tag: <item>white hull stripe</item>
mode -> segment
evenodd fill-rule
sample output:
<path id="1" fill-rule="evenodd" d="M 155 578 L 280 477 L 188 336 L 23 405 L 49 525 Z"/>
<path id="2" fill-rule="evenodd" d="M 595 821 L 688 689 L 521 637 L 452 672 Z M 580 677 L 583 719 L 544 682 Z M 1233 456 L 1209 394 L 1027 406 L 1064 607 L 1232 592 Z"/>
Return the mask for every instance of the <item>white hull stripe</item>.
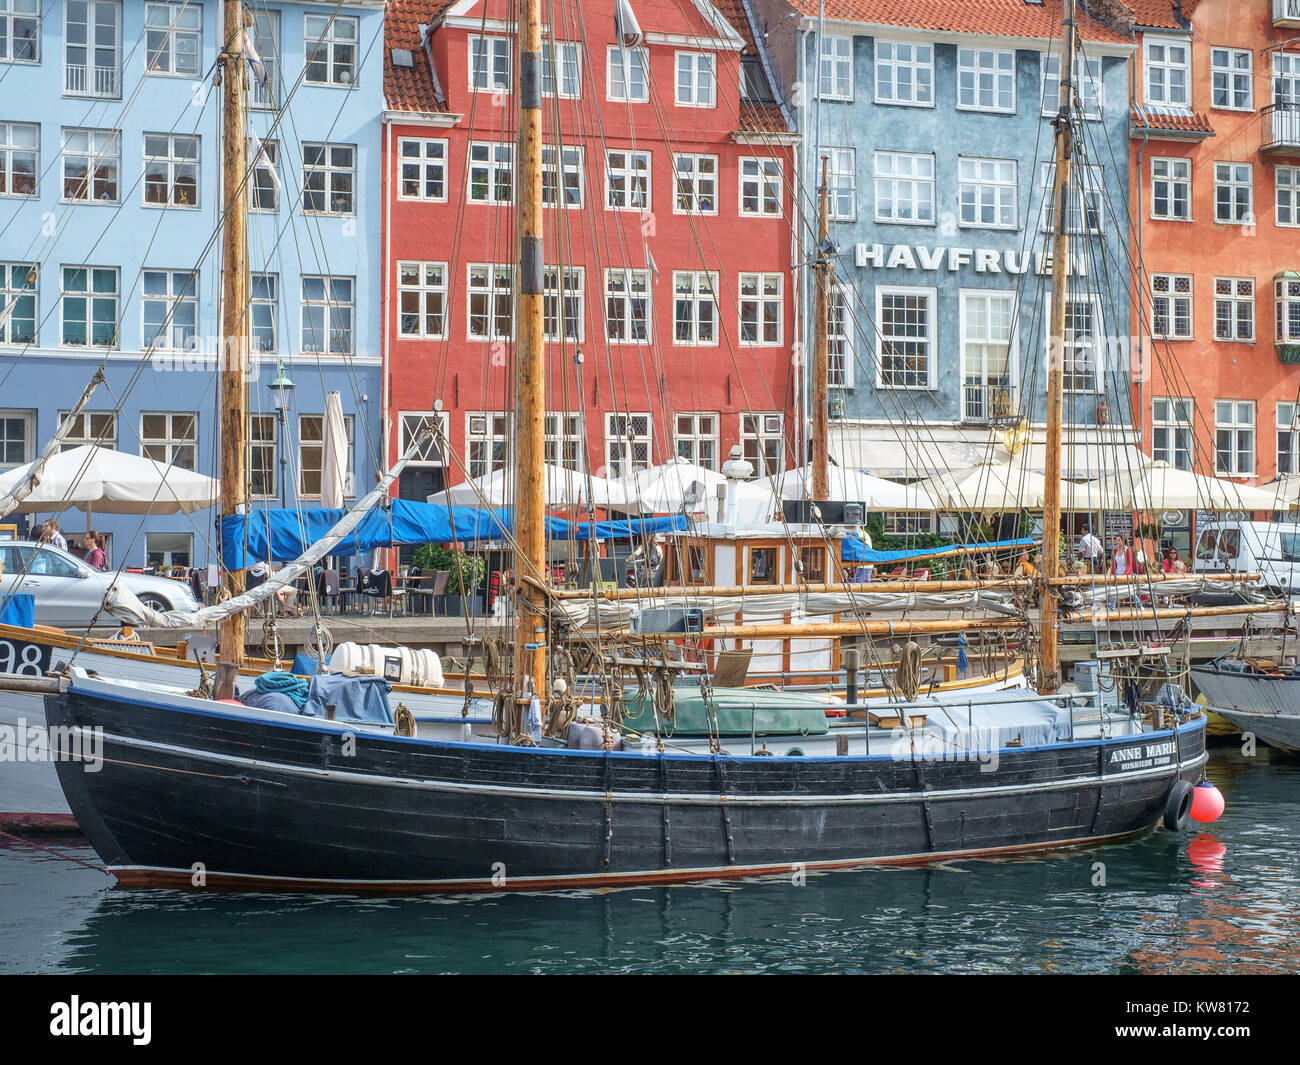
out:
<path id="1" fill-rule="evenodd" d="M 1103 775 L 1094 774 L 1055 781 L 897 793 L 812 795 L 800 794 L 732 795 L 724 796 L 706 793 L 612 792 L 409 779 L 276 763 L 192 749 L 105 733 L 102 740 L 143 750 L 190 757 L 245 770 L 255 770 L 363 785 L 534 799 L 572 800 L 602 803 L 649 804 L 667 803 L 684 806 L 839 806 L 954 800 L 986 796 L 1073 789 L 1173 775 L 1174 765 Z M 1179 771 L 1201 767 L 1209 756 L 1203 752 L 1197 759 L 1177 765 Z"/>

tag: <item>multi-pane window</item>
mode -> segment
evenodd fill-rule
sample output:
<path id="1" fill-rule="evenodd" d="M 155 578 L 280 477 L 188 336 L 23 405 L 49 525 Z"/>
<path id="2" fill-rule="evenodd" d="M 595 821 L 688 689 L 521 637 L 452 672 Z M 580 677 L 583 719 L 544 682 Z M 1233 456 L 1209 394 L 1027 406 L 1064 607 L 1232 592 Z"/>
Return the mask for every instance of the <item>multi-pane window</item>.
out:
<path id="1" fill-rule="evenodd" d="M 355 82 L 357 67 L 357 48 L 359 32 L 359 19 L 351 16 L 306 14 L 304 18 L 304 53 L 306 57 L 304 81 L 313 84 L 350 86 Z"/>
<path id="2" fill-rule="evenodd" d="M 875 179 L 876 221 L 924 224 L 933 224 L 935 220 L 935 160 L 933 155 L 876 151 L 874 155 Z"/>
<path id="3" fill-rule="evenodd" d="M 1103 217 L 1103 193 L 1101 167 L 1092 165 L 1072 167 L 1069 194 L 1069 211 L 1067 219 L 1067 232 L 1074 234 L 1087 233 L 1100 236 Z M 1043 168 L 1042 231 L 1053 232 L 1056 203 L 1053 194 L 1055 175 L 1055 164 L 1045 164 Z"/>
<path id="4" fill-rule="evenodd" d="M 468 181 L 468 197 L 470 201 L 486 203 L 510 203 L 513 196 L 513 145 L 507 143 L 471 142 L 469 152 Z"/>
<path id="5" fill-rule="evenodd" d="M 851 100 L 853 96 L 852 37 L 820 34 L 819 96 L 825 100 Z"/>
<path id="6" fill-rule="evenodd" d="M 578 98 L 581 94 L 580 46 L 577 42 L 545 40 L 542 45 L 542 91 L 544 95 L 566 98 Z"/>
<path id="7" fill-rule="evenodd" d="M 1216 473 L 1232 476 L 1252 476 L 1255 471 L 1255 405 L 1254 401 L 1215 400 Z"/>
<path id="8" fill-rule="evenodd" d="M 38 270 L 37 265 L 9 262 L 0 262 L 0 344 L 13 345 L 34 343 L 37 334 Z"/>
<path id="9" fill-rule="evenodd" d="M 1245 110 L 1253 110 L 1252 72 L 1252 53 L 1248 50 L 1221 48 L 1211 48 L 1212 87 L 1212 104 L 1214 108 Z"/>
<path id="10" fill-rule="evenodd" d="M 200 156 L 200 142 L 198 136 L 146 133 L 143 140 L 144 160 L 144 204 L 151 205 L 198 206 L 198 180 Z"/>
<path id="11" fill-rule="evenodd" d="M 121 7 L 117 0 L 65 0 L 65 49 L 64 88 L 65 94 L 103 98 L 115 98 L 121 95 Z"/>
<path id="12" fill-rule="evenodd" d="M 680 51 L 675 54 L 675 84 L 676 90 L 675 101 L 678 106 L 701 107 L 715 107 L 716 101 L 715 55 L 708 53 Z"/>
<path id="13" fill-rule="evenodd" d="M 829 208 L 828 212 L 831 219 L 853 221 L 856 217 L 856 171 L 855 148 L 829 148 L 824 151 L 828 161 L 827 174 Z"/>
<path id="14" fill-rule="evenodd" d="M 886 536 L 905 537 L 931 534 L 934 530 L 934 514 L 927 512 L 904 511 L 900 512 L 886 512 L 883 516 L 883 530 Z"/>
<path id="15" fill-rule="evenodd" d="M 583 468 L 584 440 L 582 430 L 582 420 L 580 415 L 549 412 L 544 416 L 544 460 L 546 464 L 568 470 L 581 472 Z"/>
<path id="16" fill-rule="evenodd" d="M 829 294 L 827 328 L 827 387 L 848 388 L 853 387 L 854 363 L 851 328 L 850 297 L 848 290 L 842 286 L 836 285 Z"/>
<path id="17" fill-rule="evenodd" d="M 1215 287 L 1215 335 L 1217 340 L 1253 342 L 1255 338 L 1255 281 L 1250 278 L 1216 277 L 1214 281 Z"/>
<path id="18" fill-rule="evenodd" d="M 37 63 L 40 57 L 39 43 L 42 6 L 41 0 L 0 0 L 0 61 Z"/>
<path id="19" fill-rule="evenodd" d="M 249 156 L 252 168 L 249 189 L 249 209 L 255 211 L 278 212 L 280 184 L 278 179 L 279 153 L 279 143 L 273 139 L 249 144 Z"/>
<path id="20" fill-rule="evenodd" d="M 1275 278 L 1275 344 L 1300 344 L 1300 275 L 1290 274 Z"/>
<path id="21" fill-rule="evenodd" d="M 467 471 L 470 478 L 478 478 L 505 467 L 509 432 L 508 418 L 504 413 L 488 412 L 468 412 L 466 420 L 466 441 Z"/>
<path id="22" fill-rule="evenodd" d="M 34 450 L 34 435 L 35 413 L 15 410 L 0 410 L 0 469 L 11 469 L 31 461 L 29 456 Z"/>
<path id="23" fill-rule="evenodd" d="M 1159 108 L 1187 109 L 1190 104 L 1190 48 L 1188 42 L 1148 36 L 1144 40 L 1145 103 L 1148 107 Z"/>
<path id="24" fill-rule="evenodd" d="M 65 267 L 62 271 L 62 316 L 61 343 L 66 346 L 111 346 L 116 342 L 120 288 L 118 269 L 109 267 Z"/>
<path id="25" fill-rule="evenodd" d="M 1015 112 L 1015 54 L 1011 51 L 980 49 L 961 47 L 958 51 L 958 109 L 1011 113 Z"/>
<path id="26" fill-rule="evenodd" d="M 472 91 L 496 91 L 509 92 L 511 85 L 511 40 L 505 37 L 470 36 L 469 41 L 469 86 Z"/>
<path id="27" fill-rule="evenodd" d="M 879 352 L 877 367 L 879 387 L 914 389 L 931 387 L 934 367 L 935 325 L 935 289 L 889 288 L 877 286 L 877 323 L 879 334 Z"/>
<path id="28" fill-rule="evenodd" d="M 613 210 L 649 210 L 651 203 L 651 154 L 645 151 L 609 150 L 606 155 L 606 207 Z"/>
<path id="29" fill-rule="evenodd" d="M 542 171 L 542 201 L 545 206 L 562 206 L 568 208 L 581 208 L 583 204 L 583 181 L 582 148 L 575 146 L 560 146 L 557 154 L 556 146 L 543 146 L 541 163 Z"/>
<path id="30" fill-rule="evenodd" d="M 646 270 L 609 269 L 605 275 L 606 338 L 612 341 L 625 342 L 647 342 L 650 336 L 651 306 L 650 273 Z"/>
<path id="31" fill-rule="evenodd" d="M 145 18 L 146 73 L 193 77 L 201 76 L 202 28 L 203 9 L 201 4 L 186 2 L 182 3 L 145 3 Z"/>
<path id="32" fill-rule="evenodd" d="M 778 273 L 741 273 L 739 281 L 739 316 L 740 340 L 744 343 L 758 345 L 776 345 L 782 343 L 783 299 L 782 275 Z"/>
<path id="33" fill-rule="evenodd" d="M 400 453 L 406 455 L 422 434 L 431 433 L 412 454 L 407 466 L 424 467 L 441 467 L 446 464 L 441 442 L 449 439 L 449 415 L 445 412 L 417 413 L 404 413 L 400 414 Z"/>
<path id="34" fill-rule="evenodd" d="M 875 68 L 876 102 L 917 106 L 934 106 L 933 84 L 933 46 L 926 44 L 888 41 L 877 39 L 875 43 Z"/>
<path id="35" fill-rule="evenodd" d="M 196 470 L 196 460 L 198 433 L 197 415 L 192 412 L 147 412 L 141 414 L 139 436 L 141 457 L 148 458 L 160 463 L 192 471 Z"/>
<path id="36" fill-rule="evenodd" d="M 717 274 L 708 272 L 680 271 L 673 273 L 674 295 L 674 343 L 685 345 L 704 344 L 712 345 L 718 343 L 716 290 Z"/>
<path id="37" fill-rule="evenodd" d="M 354 277 L 320 275 L 304 275 L 301 280 L 301 350 L 305 353 L 320 354 L 349 355 L 353 353 Z"/>
<path id="38" fill-rule="evenodd" d="M 1015 228 L 1018 223 L 1017 188 L 1017 164 L 1015 160 L 996 159 L 959 158 L 958 165 L 960 217 L 961 225 L 997 228 Z"/>
<path id="39" fill-rule="evenodd" d="M 355 167 L 356 145 L 304 142 L 302 146 L 303 158 L 303 212 L 333 215 L 354 215 Z"/>
<path id="40" fill-rule="evenodd" d="M 649 98 L 648 85 L 648 61 L 646 49 L 637 48 L 623 48 L 617 45 L 609 45 L 607 52 L 607 97 L 610 101 L 627 102 L 647 102 Z"/>
<path id="41" fill-rule="evenodd" d="M 780 159 L 772 158 L 741 157 L 740 162 L 740 215 L 775 217 L 781 214 L 782 171 Z"/>
<path id="42" fill-rule="evenodd" d="M 278 275 L 269 273 L 252 273 L 250 277 L 250 302 L 249 313 L 251 350 L 257 354 L 278 351 Z"/>
<path id="43" fill-rule="evenodd" d="M 718 469 L 719 440 L 718 436 L 719 418 L 717 412 L 677 412 L 674 416 L 674 447 L 676 456 L 690 463 L 714 471 Z"/>
<path id="44" fill-rule="evenodd" d="M 1101 58 L 1096 56 L 1076 56 L 1073 85 L 1084 117 L 1093 120 L 1101 118 L 1104 99 L 1103 84 L 1101 78 Z M 1060 80 L 1060 54 L 1049 54 L 1042 57 L 1042 114 L 1049 116 L 1057 115 L 1059 108 Z"/>
<path id="45" fill-rule="evenodd" d="M 321 415 L 299 415 L 299 496 L 316 497 L 321 496 L 325 440 L 325 417 Z M 349 497 L 353 495 L 354 477 L 353 458 L 354 448 L 354 415 L 344 415 L 346 442 L 346 468 L 344 472 L 344 494 Z"/>
<path id="46" fill-rule="evenodd" d="M 1158 273 L 1151 275 L 1152 337 L 1176 340 L 1191 339 L 1193 334 L 1192 276 Z"/>
<path id="47" fill-rule="evenodd" d="M 198 306 L 197 275 L 190 271 L 144 270 L 142 274 L 141 293 L 142 323 L 142 345 L 145 350 L 185 350 L 191 348 L 197 340 Z"/>
<path id="48" fill-rule="evenodd" d="M 74 420 L 72 426 L 62 440 L 60 446 L 61 451 L 70 450 L 80 446 L 97 445 L 110 449 L 117 449 L 117 413 L 112 411 L 82 411 Z M 70 414 L 68 410 L 60 410 L 57 423 L 61 427 Z"/>
<path id="49" fill-rule="evenodd" d="M 582 341 L 583 331 L 585 301 L 585 272 L 583 268 L 545 267 L 543 275 L 543 325 L 544 339 L 551 341 Z"/>
<path id="50" fill-rule="evenodd" d="M 121 136 L 119 131 L 94 129 L 63 129 L 62 134 L 62 186 L 64 200 L 107 203 L 117 203 L 119 196 L 119 176 L 121 160 Z"/>
<path id="51" fill-rule="evenodd" d="M 963 414 L 966 419 L 979 422 L 1010 415 L 1014 412 L 1013 390 L 1012 336 L 1015 298 L 1013 293 L 964 291 L 961 295 L 960 321 L 963 381 Z"/>
<path id="52" fill-rule="evenodd" d="M 638 469 L 647 469 L 652 463 L 652 422 L 649 413 L 607 413 L 606 418 L 606 462 L 612 477 L 624 476 Z"/>
<path id="53" fill-rule="evenodd" d="M 1100 390 L 1102 379 L 1098 371 L 1102 323 L 1098 304 L 1092 299 L 1086 298 L 1066 299 L 1064 334 L 1061 353 L 1063 386 L 1065 392 L 1094 393 Z M 1050 313 L 1046 318 L 1049 358 L 1051 349 Z"/>
<path id="54" fill-rule="evenodd" d="M 1167 158 L 1157 157 L 1152 159 L 1152 217 L 1161 219 L 1191 221 L 1191 164 L 1188 158 Z"/>
<path id="55" fill-rule="evenodd" d="M 1292 475 L 1300 471 L 1300 422 L 1297 418 L 1299 404 L 1292 402 L 1279 402 L 1276 406 L 1277 468 L 1278 476 Z"/>
<path id="56" fill-rule="evenodd" d="M 444 202 L 447 200 L 447 165 L 448 141 L 439 139 L 400 138 L 398 148 L 400 173 L 399 178 L 399 198 Z"/>
<path id="57" fill-rule="evenodd" d="M 744 458 L 754 466 L 754 478 L 772 476 L 782 471 L 784 442 L 783 429 L 783 415 L 775 412 L 741 413 L 740 420 L 740 437 Z"/>
<path id="58" fill-rule="evenodd" d="M 36 124 L 5 122 L 0 122 L 0 196 L 36 196 L 38 191 L 40 127 Z"/>
<path id="59" fill-rule="evenodd" d="M 1194 442 L 1193 427 L 1193 400 L 1185 398 L 1157 397 L 1153 399 L 1152 423 L 1153 429 L 1153 460 L 1163 462 L 1177 469 L 1191 471 Z"/>
<path id="60" fill-rule="evenodd" d="M 1300 227 L 1300 168 L 1288 166 L 1276 166 L 1275 171 L 1276 208 L 1275 223 L 1279 226 Z"/>
<path id="61" fill-rule="evenodd" d="M 1215 162 L 1215 222 L 1234 224 L 1250 224 L 1254 222 L 1253 199 L 1252 166 L 1248 163 Z"/>
<path id="62" fill-rule="evenodd" d="M 279 12 L 255 6 L 252 12 L 253 23 L 250 35 L 265 72 L 265 79 L 253 76 L 249 107 L 263 109 L 274 108 L 279 97 L 279 49 L 280 32 Z"/>
<path id="63" fill-rule="evenodd" d="M 674 213 L 717 214 L 717 157 L 710 155 L 676 154 L 674 158 L 676 189 Z"/>
<path id="64" fill-rule="evenodd" d="M 470 264 L 468 270 L 468 335 L 471 340 L 509 340 L 513 334 L 513 307 L 512 270 L 508 265 Z"/>
<path id="65" fill-rule="evenodd" d="M 278 492 L 276 464 L 277 452 L 277 416 L 272 414 L 249 414 L 247 421 L 248 470 L 251 494 L 256 498 L 265 499 L 274 498 Z"/>
<path id="66" fill-rule="evenodd" d="M 399 317 L 399 335 L 403 337 L 416 337 L 430 339 L 445 339 L 447 334 L 448 284 L 448 268 L 445 262 L 402 261 L 398 263 Z"/>

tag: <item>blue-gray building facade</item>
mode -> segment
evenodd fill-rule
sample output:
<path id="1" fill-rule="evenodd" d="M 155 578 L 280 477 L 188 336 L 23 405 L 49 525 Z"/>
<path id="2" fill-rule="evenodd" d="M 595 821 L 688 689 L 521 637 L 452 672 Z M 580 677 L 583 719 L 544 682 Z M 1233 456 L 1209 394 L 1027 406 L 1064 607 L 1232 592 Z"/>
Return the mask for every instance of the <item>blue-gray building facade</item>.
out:
<path id="1" fill-rule="evenodd" d="M 102 362 L 107 376 L 66 446 L 93 441 L 216 476 L 221 272 L 221 91 L 222 7 L 218 2 L 122 0 L 0 0 L 0 419 L 0 469 L 33 460 Z M 247 318 L 253 356 L 249 377 L 250 478 L 253 506 L 315 504 L 320 493 L 321 437 L 326 392 L 339 391 L 352 443 L 347 494 L 366 492 L 382 455 L 380 299 L 380 136 L 383 105 L 383 3 L 349 1 L 342 4 L 249 3 L 248 40 L 261 62 L 250 70 L 250 157 L 263 151 L 249 178 L 251 209 L 247 232 L 253 284 Z M 212 508 L 187 515 L 137 517 L 94 512 L 92 526 L 108 533 L 111 564 L 200 565 L 216 560 Z M 277 376 L 293 383 L 282 419 L 269 386 Z M 69 509 L 60 522 L 70 541 L 86 528 L 84 516 Z"/>

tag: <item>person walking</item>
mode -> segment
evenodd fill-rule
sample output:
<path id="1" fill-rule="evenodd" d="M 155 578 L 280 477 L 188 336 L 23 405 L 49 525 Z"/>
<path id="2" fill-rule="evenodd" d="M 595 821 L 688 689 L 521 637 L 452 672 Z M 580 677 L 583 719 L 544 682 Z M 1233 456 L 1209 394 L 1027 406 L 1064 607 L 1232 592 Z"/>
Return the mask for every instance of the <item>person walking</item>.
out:
<path id="1" fill-rule="evenodd" d="M 103 571 L 107 569 L 107 557 L 103 547 L 103 540 L 98 533 L 92 530 L 87 532 L 83 542 L 87 549 L 84 559 L 89 566 L 98 571 Z"/>
<path id="2" fill-rule="evenodd" d="M 1077 554 L 1086 561 L 1092 572 L 1097 572 L 1100 567 L 1100 562 L 1104 554 L 1104 548 L 1101 542 L 1091 531 L 1090 526 L 1085 526 L 1078 544 Z"/>

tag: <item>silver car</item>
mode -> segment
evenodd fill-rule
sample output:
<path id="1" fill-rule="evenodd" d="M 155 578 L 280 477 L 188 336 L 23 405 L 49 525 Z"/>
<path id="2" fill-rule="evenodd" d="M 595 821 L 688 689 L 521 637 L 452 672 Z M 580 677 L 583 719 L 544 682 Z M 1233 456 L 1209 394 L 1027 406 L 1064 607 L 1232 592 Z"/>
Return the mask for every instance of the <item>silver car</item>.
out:
<path id="1" fill-rule="evenodd" d="M 137 574 L 98 571 L 65 551 L 51 545 L 22 541 L 0 542 L 0 603 L 15 593 L 35 596 L 35 623 L 62 626 L 87 626 L 99 610 L 110 584 L 116 581 L 130 590 L 145 604 L 159 610 L 197 610 L 200 606 L 188 584 L 174 579 Z M 111 625 L 116 621 L 106 613 L 99 618 L 99 624 Z"/>

